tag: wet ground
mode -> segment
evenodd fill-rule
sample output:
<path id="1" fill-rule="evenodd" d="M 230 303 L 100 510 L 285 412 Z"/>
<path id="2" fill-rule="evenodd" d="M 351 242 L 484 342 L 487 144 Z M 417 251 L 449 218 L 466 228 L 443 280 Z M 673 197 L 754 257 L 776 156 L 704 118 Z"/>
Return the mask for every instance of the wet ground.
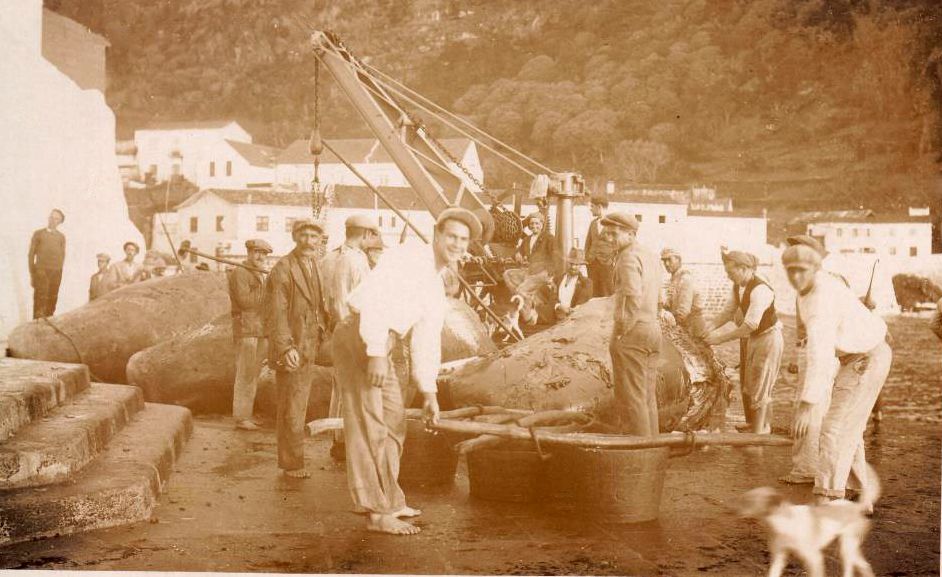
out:
<path id="1" fill-rule="evenodd" d="M 308 454 L 315 476 L 302 482 L 282 478 L 275 469 L 275 441 L 271 430 L 237 434 L 223 417 L 202 417 L 151 522 L 0 549 L 0 568 L 119 570 L 461 574 L 726 575 L 764 575 L 769 562 L 760 525 L 735 516 L 741 494 L 754 486 L 777 485 L 775 479 L 788 470 L 789 449 L 738 450 L 713 449 L 671 459 L 658 522 L 630 525 L 598 521 L 586 515 L 565 515 L 539 506 L 498 504 L 469 498 L 466 470 L 461 464 L 456 484 L 444 490 L 408 491 L 411 503 L 424 509 L 421 534 L 414 537 L 380 536 L 363 531 L 363 519 L 351 512 L 344 473 L 328 456 L 328 440 L 310 440 Z M 901 318 L 890 321 L 896 342 L 894 366 L 885 390 L 886 419 L 867 433 L 868 456 L 882 476 L 884 491 L 865 550 L 879 576 L 939 575 L 940 459 L 942 452 L 942 346 L 926 328 L 924 319 Z M 794 378 L 785 373 L 777 391 L 776 424 L 787 424 Z M 811 489 L 780 487 L 795 501 L 807 501 Z M 838 574 L 836 551 L 829 552 L 829 574 Z M 736 398 L 730 411 L 730 423 L 742 419 Z M 736 357 L 734 346 L 723 349 L 723 357 Z M 804 574 L 796 565 L 790 565 L 786 575 Z"/>

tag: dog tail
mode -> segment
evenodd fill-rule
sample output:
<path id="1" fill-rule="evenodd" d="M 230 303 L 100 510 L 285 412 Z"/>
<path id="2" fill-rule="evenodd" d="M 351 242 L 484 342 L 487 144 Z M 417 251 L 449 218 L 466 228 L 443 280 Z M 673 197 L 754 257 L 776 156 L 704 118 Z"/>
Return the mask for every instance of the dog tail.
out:
<path id="1" fill-rule="evenodd" d="M 869 463 L 867 463 L 867 479 L 863 480 L 859 502 L 868 506 L 872 506 L 880 498 L 882 490 L 882 486 L 875 468 Z"/>
<path id="2" fill-rule="evenodd" d="M 513 295 L 509 300 L 516 305 L 516 310 L 519 311 L 523 308 L 524 304 L 524 298 L 520 295 Z"/>

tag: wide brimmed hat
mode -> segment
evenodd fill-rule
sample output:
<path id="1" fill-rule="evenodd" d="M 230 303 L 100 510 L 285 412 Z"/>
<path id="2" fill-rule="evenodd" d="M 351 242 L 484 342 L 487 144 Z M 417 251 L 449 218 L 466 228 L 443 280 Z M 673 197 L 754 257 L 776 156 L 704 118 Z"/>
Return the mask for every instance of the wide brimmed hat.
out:
<path id="1" fill-rule="evenodd" d="M 476 240 L 481 238 L 483 230 L 482 224 L 478 217 L 471 211 L 461 207 L 450 207 L 441 212 L 436 220 L 436 227 L 445 221 L 450 220 L 457 220 L 465 224 L 470 230 L 470 236 L 471 240 Z"/>

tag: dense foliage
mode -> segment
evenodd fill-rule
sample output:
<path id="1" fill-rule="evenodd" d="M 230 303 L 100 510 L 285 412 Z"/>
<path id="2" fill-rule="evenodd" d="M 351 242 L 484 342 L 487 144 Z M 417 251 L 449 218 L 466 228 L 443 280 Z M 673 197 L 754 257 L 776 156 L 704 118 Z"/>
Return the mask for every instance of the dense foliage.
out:
<path id="1" fill-rule="evenodd" d="M 153 119 L 235 117 L 263 142 L 281 146 L 306 133 L 312 124 L 312 61 L 307 49 L 307 30 L 312 27 L 336 30 L 356 54 L 556 169 L 578 168 L 593 181 L 715 183 L 744 201 L 787 200 L 795 206 L 824 199 L 831 204 L 876 205 L 928 199 L 942 148 L 942 9 L 936 0 L 598 0 L 375 0 L 46 0 L 51 7 L 79 20 L 111 40 L 109 98 L 124 131 Z M 366 135 L 362 124 L 328 81 L 323 108 L 327 136 Z M 488 161 L 488 180 L 499 187 L 523 178 L 505 165 Z"/>

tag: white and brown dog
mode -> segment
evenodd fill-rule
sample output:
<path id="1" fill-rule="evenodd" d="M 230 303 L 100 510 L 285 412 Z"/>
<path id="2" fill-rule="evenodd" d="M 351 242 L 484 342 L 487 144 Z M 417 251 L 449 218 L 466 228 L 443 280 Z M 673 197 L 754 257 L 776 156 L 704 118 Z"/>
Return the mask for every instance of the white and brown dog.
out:
<path id="1" fill-rule="evenodd" d="M 818 505 L 799 505 L 788 502 L 778 491 L 769 487 L 753 489 L 745 494 L 744 503 L 740 510 L 741 516 L 761 520 L 768 528 L 771 560 L 769 577 L 778 577 L 782 574 L 790 554 L 797 556 L 807 569 L 809 577 L 825 577 L 825 570 L 823 550 L 835 540 L 839 541 L 840 552 L 844 577 L 853 577 L 857 571 L 868 577 L 874 575 L 872 568 L 863 555 L 861 546 L 872 524 L 867 516 L 880 493 L 880 484 L 875 470 L 868 465 L 868 479 L 857 503 L 841 499 Z"/>

